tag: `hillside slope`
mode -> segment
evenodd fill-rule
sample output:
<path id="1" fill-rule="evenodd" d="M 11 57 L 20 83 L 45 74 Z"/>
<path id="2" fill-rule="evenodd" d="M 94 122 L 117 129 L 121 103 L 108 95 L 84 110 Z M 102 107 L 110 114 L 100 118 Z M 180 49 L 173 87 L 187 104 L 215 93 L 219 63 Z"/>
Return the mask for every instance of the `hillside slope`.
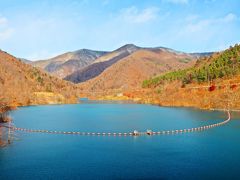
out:
<path id="1" fill-rule="evenodd" d="M 64 78 L 65 80 L 70 81 L 76 83 L 78 83 L 86 81 L 95 77 L 102 73 L 103 71 L 115 63 L 124 58 L 128 56 L 134 52 L 142 48 L 136 46 L 132 44 L 127 44 L 115 50 L 96 59 L 94 63 L 69 75 Z"/>
<path id="2" fill-rule="evenodd" d="M 222 109 L 226 108 L 235 109 L 240 109 L 240 61 L 240 45 L 237 44 L 222 52 L 216 53 L 209 57 L 198 60 L 194 67 L 188 69 L 171 72 L 146 80 L 143 83 L 146 93 L 139 94 L 132 92 L 142 100 L 142 102 L 158 104 L 166 106 L 189 106 L 208 109 L 215 108 Z"/>
<path id="3" fill-rule="evenodd" d="M 41 60 L 32 62 L 32 65 L 39 67 L 43 69 L 53 75 L 60 78 L 63 78 L 79 69 L 83 68 L 90 64 L 96 59 L 107 53 L 108 52 L 100 51 L 96 51 L 85 49 L 81 49 L 81 50 L 65 53 L 63 54 L 47 60 Z"/>
<path id="4" fill-rule="evenodd" d="M 154 75 L 166 72 L 189 67 L 193 65 L 195 61 L 194 62 L 195 57 L 187 54 L 179 54 L 171 52 L 161 49 L 141 49 L 122 59 L 114 64 L 110 67 L 106 69 L 103 73 L 96 77 L 88 81 L 78 84 L 81 88 L 87 91 L 104 91 L 114 89 L 118 89 L 122 91 L 137 89 L 141 88 L 142 82 L 144 79 L 149 78 Z"/>
<path id="5" fill-rule="evenodd" d="M 40 70 L 20 61 L 13 56 L 5 52 L 0 51 L 0 101 L 5 104 L 14 106 L 36 104 L 46 104 L 67 103 L 71 103 L 76 102 L 76 94 L 75 96 L 76 87 L 72 83 L 64 81 L 54 77 L 50 76 L 44 72 L 40 71 Z"/>
<path id="6" fill-rule="evenodd" d="M 171 82 L 177 80 L 182 82 L 182 85 L 190 84 L 195 82 L 196 83 L 200 83 L 210 81 L 210 82 L 214 80 L 215 79 L 226 77 L 233 76 L 240 73 L 240 45 L 236 45 L 233 47 L 231 47 L 225 51 L 216 53 L 208 57 L 205 57 L 198 60 L 194 66 L 188 69 L 180 70 L 167 73 L 144 81 L 143 84 L 144 87 L 156 87 L 167 82 Z"/>

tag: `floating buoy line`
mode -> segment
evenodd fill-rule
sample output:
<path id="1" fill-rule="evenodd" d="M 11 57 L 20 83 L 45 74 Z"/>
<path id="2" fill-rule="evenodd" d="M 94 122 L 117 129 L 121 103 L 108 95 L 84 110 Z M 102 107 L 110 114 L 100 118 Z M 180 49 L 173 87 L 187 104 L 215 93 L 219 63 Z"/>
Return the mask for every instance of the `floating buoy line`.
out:
<path id="1" fill-rule="evenodd" d="M 208 130 L 216 127 L 221 126 L 227 123 L 231 120 L 231 115 L 229 111 L 227 111 L 228 117 L 227 119 L 221 122 L 209 125 L 201 126 L 193 128 L 183 129 L 171 130 L 167 130 L 155 131 L 149 130 L 142 132 L 135 130 L 132 132 L 89 132 L 69 131 L 60 131 L 44 130 L 30 129 L 26 128 L 22 128 L 11 126 L 2 125 L 0 126 L 8 128 L 14 131 L 20 131 L 30 133 L 37 133 L 56 134 L 76 135 L 87 136 L 139 136 L 150 135 L 148 136 L 155 135 L 164 135 L 188 133 Z"/>

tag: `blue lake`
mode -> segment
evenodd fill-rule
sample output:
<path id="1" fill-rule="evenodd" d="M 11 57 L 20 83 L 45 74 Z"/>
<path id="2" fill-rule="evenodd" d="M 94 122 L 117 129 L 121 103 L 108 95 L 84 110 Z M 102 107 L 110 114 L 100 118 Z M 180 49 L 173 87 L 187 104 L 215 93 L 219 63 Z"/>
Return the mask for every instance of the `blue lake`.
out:
<path id="1" fill-rule="evenodd" d="M 16 140 L 8 146 L 0 149 L 0 165 L 1 171 L 0 176 L 0 180 L 11 179 L 96 179 L 214 179 L 223 179 L 238 178 L 239 174 L 240 160 L 240 118 L 236 112 L 234 117 L 230 122 L 223 126 L 200 132 L 171 135 L 147 136 L 132 137 L 94 136 L 88 136 L 34 133 L 15 132 Z M 146 129 L 151 129 L 155 131 L 197 127 L 203 125 L 212 124 L 226 119 L 226 113 L 214 111 L 205 111 L 187 108 L 168 108 L 149 105 L 134 104 L 84 103 L 86 104 L 66 105 L 40 106 L 23 107 L 10 113 L 14 120 L 15 126 L 25 128 L 67 131 L 102 132 L 132 132 L 133 130 L 146 131 Z"/>

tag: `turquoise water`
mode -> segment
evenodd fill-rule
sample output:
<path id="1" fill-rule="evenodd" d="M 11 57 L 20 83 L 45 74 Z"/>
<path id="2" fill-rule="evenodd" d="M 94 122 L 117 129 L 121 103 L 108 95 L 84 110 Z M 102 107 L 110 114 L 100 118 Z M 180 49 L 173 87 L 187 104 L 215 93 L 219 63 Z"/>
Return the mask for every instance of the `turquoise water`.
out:
<path id="1" fill-rule="evenodd" d="M 1 171 L 0 176 L 0 180 L 11 179 L 117 179 L 210 179 L 214 178 L 223 179 L 238 178 L 240 163 L 240 145 L 239 141 L 240 133 L 240 119 L 236 117 L 226 125 L 202 132 L 172 135 L 129 137 L 87 136 L 15 132 L 17 139 L 7 147 L 0 149 L 0 165 Z M 214 112 L 183 108 L 167 108 L 148 105 L 132 104 L 112 104 L 88 103 L 88 104 L 24 107 L 12 112 L 11 114 L 17 127 L 67 131 L 114 132 L 131 132 L 135 129 L 142 131 L 146 131 L 146 129 L 159 130 L 166 130 L 197 127 L 201 125 L 212 124 L 220 121 L 226 119 L 226 114 L 222 112 Z"/>

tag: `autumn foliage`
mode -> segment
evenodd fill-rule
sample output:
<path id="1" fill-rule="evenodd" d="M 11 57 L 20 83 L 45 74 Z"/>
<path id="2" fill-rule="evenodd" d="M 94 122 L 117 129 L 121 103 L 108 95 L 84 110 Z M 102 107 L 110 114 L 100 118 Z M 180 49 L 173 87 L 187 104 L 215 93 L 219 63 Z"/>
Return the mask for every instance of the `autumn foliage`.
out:
<path id="1" fill-rule="evenodd" d="M 216 86 L 215 85 L 211 85 L 209 88 L 209 90 L 210 92 L 215 90 L 216 88 Z"/>
<path id="2" fill-rule="evenodd" d="M 57 96 L 62 95 L 64 98 L 61 103 L 73 103 L 76 99 L 76 88 L 73 84 L 51 76 L 41 70 L 24 63 L 19 60 L 6 52 L 0 51 L 0 103 L 4 103 L 11 106 L 18 106 L 36 104 L 40 104 L 39 98 L 36 98 L 36 92 L 41 92 L 52 93 Z M 51 101 L 43 97 L 41 103 L 46 104 Z"/>

